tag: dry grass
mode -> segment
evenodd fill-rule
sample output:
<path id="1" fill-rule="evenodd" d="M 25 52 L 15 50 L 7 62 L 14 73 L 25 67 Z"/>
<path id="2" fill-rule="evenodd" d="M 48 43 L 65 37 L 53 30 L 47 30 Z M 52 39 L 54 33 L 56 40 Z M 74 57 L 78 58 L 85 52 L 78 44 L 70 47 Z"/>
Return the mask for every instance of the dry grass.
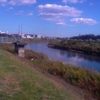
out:
<path id="1" fill-rule="evenodd" d="M 61 62 L 50 61 L 46 56 L 45 58 L 45 54 L 43 58 L 43 53 L 42 55 L 40 54 L 29 50 L 29 52 L 27 49 L 26 54 L 27 52 L 26 58 L 32 61 L 34 65 L 48 72 L 53 75 L 63 79 L 68 83 L 72 84 L 79 87 L 83 88 L 87 90 L 91 93 L 93 94 L 93 96 L 99 99 L 100 99 L 100 73 L 94 72 L 95 71 L 85 69 L 71 65 L 67 64 L 66 65 L 61 63 Z M 33 58 L 33 60 L 30 59 Z M 31 51 L 31 56 L 30 54 Z M 27 56 L 28 54 L 28 58 Z"/>

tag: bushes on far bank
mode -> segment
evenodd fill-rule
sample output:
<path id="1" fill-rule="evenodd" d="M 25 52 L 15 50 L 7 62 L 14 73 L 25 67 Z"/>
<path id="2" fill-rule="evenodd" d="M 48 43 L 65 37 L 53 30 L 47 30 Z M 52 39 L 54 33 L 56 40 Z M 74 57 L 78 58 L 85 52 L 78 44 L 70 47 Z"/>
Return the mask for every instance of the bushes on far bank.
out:
<path id="1" fill-rule="evenodd" d="M 98 41 L 89 41 L 75 40 L 68 40 L 64 39 L 66 40 L 59 40 L 61 41 L 55 40 L 54 40 L 50 42 L 49 42 L 48 46 L 54 48 L 68 50 L 78 51 L 89 54 L 100 56 L 100 42 Z"/>

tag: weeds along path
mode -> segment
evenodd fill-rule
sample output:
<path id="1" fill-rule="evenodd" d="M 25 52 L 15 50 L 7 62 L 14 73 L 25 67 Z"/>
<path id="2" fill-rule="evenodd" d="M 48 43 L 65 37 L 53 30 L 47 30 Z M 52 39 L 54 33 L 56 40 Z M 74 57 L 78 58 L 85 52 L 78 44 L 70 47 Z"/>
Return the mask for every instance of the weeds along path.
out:
<path id="1" fill-rule="evenodd" d="M 64 82 L 64 81 L 57 78 L 49 74 L 34 66 L 33 65 L 33 64 L 28 61 L 28 60 L 20 58 L 19 57 L 8 52 L 0 49 L 0 100 L 94 100 L 88 95 L 81 90 L 82 89 L 77 89 L 77 88 L 70 85 Z"/>

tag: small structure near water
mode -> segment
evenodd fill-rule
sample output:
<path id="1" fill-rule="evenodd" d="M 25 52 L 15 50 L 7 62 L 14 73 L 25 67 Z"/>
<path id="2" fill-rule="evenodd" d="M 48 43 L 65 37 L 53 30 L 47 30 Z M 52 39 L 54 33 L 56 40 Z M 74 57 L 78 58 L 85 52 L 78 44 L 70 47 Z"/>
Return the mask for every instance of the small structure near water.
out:
<path id="1" fill-rule="evenodd" d="M 25 49 L 24 48 L 26 44 L 24 43 L 22 43 L 18 41 L 13 43 L 15 46 L 15 50 L 13 51 L 19 55 L 17 56 L 24 58 Z"/>

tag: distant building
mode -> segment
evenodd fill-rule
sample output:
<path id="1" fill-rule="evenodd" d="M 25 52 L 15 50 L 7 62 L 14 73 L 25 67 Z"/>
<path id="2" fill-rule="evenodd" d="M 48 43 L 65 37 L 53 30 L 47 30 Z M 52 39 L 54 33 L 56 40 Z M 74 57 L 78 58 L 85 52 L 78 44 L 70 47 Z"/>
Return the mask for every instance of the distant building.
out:
<path id="1" fill-rule="evenodd" d="M 21 34 L 22 39 L 23 38 L 26 38 L 25 34 Z"/>
<path id="2" fill-rule="evenodd" d="M 37 34 L 21 34 L 20 36 L 23 38 L 31 39 L 36 38 L 42 38 L 42 36 Z"/>
<path id="3" fill-rule="evenodd" d="M 35 34 L 35 38 L 41 38 L 41 35 Z"/>
<path id="4" fill-rule="evenodd" d="M 0 30 L 0 34 L 8 34 L 8 30 L 7 32 L 4 32 Z"/>
<path id="5" fill-rule="evenodd" d="M 21 37 L 24 38 L 33 39 L 34 37 L 34 35 L 30 34 L 22 34 Z"/>
<path id="6" fill-rule="evenodd" d="M 26 38 L 31 39 L 33 39 L 33 36 L 31 35 L 27 35 Z"/>

